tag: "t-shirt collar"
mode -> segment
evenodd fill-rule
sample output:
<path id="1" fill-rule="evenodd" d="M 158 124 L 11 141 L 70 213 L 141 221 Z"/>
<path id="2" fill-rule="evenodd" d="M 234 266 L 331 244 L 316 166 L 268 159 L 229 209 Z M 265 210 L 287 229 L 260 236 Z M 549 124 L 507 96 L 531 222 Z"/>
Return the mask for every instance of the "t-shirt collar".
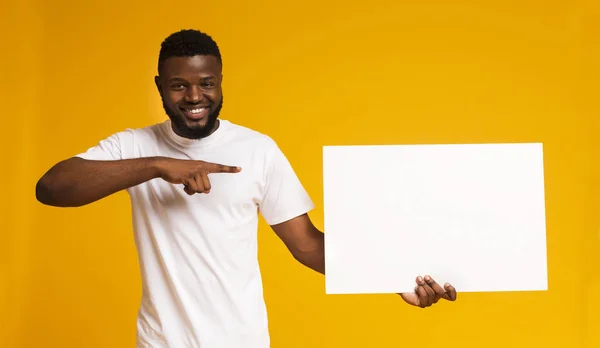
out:
<path id="1" fill-rule="evenodd" d="M 229 122 L 225 120 L 218 120 L 217 122 L 219 123 L 217 129 L 213 133 L 206 137 L 198 139 L 191 139 L 183 137 L 175 133 L 172 127 L 172 123 L 170 119 L 163 123 L 163 130 L 168 139 L 178 145 L 184 147 L 204 147 L 209 146 L 222 137 L 225 133 L 225 129 L 229 126 Z"/>

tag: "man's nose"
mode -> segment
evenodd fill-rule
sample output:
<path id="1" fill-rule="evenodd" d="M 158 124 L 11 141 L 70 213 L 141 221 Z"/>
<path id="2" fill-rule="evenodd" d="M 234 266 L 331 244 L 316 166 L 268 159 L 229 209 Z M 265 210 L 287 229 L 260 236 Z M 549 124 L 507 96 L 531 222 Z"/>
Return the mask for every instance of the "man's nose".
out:
<path id="1" fill-rule="evenodd" d="M 185 101 L 191 103 L 195 103 L 199 102 L 203 99 L 203 95 L 201 90 L 196 86 L 191 86 L 193 87 L 188 88 L 185 98 Z"/>

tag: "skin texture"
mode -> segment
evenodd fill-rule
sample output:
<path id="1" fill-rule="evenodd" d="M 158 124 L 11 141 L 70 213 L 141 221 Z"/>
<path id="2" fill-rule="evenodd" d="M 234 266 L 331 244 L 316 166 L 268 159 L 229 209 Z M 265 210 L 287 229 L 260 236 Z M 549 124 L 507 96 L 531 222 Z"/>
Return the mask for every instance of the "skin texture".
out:
<path id="1" fill-rule="evenodd" d="M 236 175 L 242 168 L 201 161 L 181 160 L 161 157 L 113 161 L 90 161 L 79 158 L 71 158 L 56 164 L 40 179 L 36 187 L 36 196 L 41 203 L 54 206 L 79 206 L 91 203 L 119 191 L 155 178 L 160 178 L 174 184 L 183 184 L 185 192 L 189 195 L 210 193 L 211 187 L 208 173 L 223 173 L 223 175 Z M 213 133 L 219 126 L 218 116 L 222 106 L 222 80 L 221 65 L 216 57 L 209 55 L 200 55 L 191 57 L 172 57 L 164 61 L 159 76 L 155 77 L 156 86 L 162 99 L 164 108 L 171 121 L 174 132 L 182 137 L 197 139 L 205 137 Z M 288 221 L 271 227 L 297 261 L 319 273 L 325 274 L 324 258 L 324 234 L 315 227 L 308 215 L 304 214 Z M 440 287 L 430 276 L 417 277 L 415 292 L 399 294 L 406 303 L 423 308 L 433 305 L 441 299 L 455 302 L 457 295 L 456 290 L 449 284 Z M 201 115 L 191 115 L 185 110 L 207 108 Z"/>

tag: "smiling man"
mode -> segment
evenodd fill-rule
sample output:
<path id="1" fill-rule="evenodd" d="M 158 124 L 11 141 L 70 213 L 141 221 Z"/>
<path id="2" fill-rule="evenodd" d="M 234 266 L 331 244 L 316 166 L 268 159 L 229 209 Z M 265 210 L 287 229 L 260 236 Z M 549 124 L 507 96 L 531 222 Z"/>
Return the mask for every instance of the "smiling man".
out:
<path id="1" fill-rule="evenodd" d="M 39 181 L 36 188 L 37 199 L 44 204 L 62 207 L 74 207 L 89 204 L 121 190 L 127 190 L 131 199 L 136 246 L 139 254 L 143 287 L 142 299 L 137 321 L 138 347 L 167 348 L 266 348 L 270 346 L 266 308 L 263 297 L 262 281 L 257 258 L 257 232 L 259 212 L 282 240 L 296 260 L 317 272 L 324 273 L 324 234 L 314 226 L 307 214 L 314 206 L 287 159 L 274 141 L 266 135 L 219 118 L 223 102 L 222 87 L 222 60 L 217 44 L 207 35 L 195 30 L 184 30 L 172 34 L 162 43 L 155 82 L 169 120 L 143 128 L 117 132 L 85 152 L 56 164 Z M 427 308 L 440 299 L 456 300 L 456 290 L 449 284 L 441 286 L 428 276 L 416 278 L 415 292 L 400 295 L 408 304 Z"/>

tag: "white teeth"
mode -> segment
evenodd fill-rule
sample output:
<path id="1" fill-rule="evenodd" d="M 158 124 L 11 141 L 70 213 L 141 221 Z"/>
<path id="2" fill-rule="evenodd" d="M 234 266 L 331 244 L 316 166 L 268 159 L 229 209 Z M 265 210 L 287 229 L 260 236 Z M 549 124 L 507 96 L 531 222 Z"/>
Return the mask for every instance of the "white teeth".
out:
<path id="1" fill-rule="evenodd" d="M 196 114 L 201 112 L 205 110 L 205 108 L 200 108 L 196 109 L 192 109 L 187 111 L 191 113 L 193 114 Z"/>

